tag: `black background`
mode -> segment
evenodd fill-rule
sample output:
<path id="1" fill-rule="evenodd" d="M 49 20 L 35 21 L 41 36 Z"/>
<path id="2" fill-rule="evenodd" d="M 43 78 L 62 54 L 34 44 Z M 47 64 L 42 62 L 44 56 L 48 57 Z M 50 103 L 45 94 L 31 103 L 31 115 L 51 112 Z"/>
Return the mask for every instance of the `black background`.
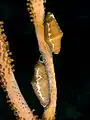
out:
<path id="1" fill-rule="evenodd" d="M 47 0 L 46 7 L 46 12 L 49 11 L 53 13 L 54 14 L 57 21 L 64 34 L 62 40 L 62 46 L 61 51 L 59 55 L 54 55 L 54 63 L 56 75 L 57 83 L 58 94 L 57 99 L 57 109 L 56 120 L 89 120 L 90 118 L 90 103 L 89 105 L 90 97 L 90 63 L 89 53 L 90 48 L 89 39 L 89 12 L 90 14 L 89 5 L 89 1 L 83 0 L 85 1 L 80 1 L 72 0 L 72 2 L 69 0 L 68 1 L 62 0 Z M 14 63 L 15 65 L 15 76 L 20 88 L 22 93 L 31 109 L 36 109 L 35 114 L 37 114 L 41 116 L 43 112 L 43 109 L 35 95 L 32 88 L 30 83 L 33 75 L 34 66 L 40 55 L 36 36 L 34 26 L 30 21 L 29 15 L 26 6 L 26 1 L 24 0 L 0 0 L 0 20 L 3 20 L 5 24 L 4 26 L 6 35 L 7 35 L 10 47 L 10 51 L 11 50 L 13 55 L 12 56 L 15 61 Z M 15 117 L 12 112 L 6 101 L 5 94 L 4 94 L 2 89 L 0 89 L 0 120 L 15 120 Z"/>

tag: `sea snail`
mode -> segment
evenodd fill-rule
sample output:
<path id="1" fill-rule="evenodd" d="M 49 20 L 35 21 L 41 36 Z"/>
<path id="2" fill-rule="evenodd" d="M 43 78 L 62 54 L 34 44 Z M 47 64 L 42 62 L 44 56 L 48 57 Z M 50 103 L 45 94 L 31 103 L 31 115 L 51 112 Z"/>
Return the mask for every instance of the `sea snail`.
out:
<path id="1" fill-rule="evenodd" d="M 39 61 L 35 66 L 34 71 L 34 75 L 31 83 L 35 93 L 41 104 L 45 109 L 48 105 L 50 101 L 50 91 L 49 82 L 47 74 L 45 67 L 45 65 L 41 62 Z"/>
<path id="2" fill-rule="evenodd" d="M 63 33 L 60 28 L 53 14 L 49 12 L 48 12 L 45 18 L 44 23 L 44 35 L 46 43 L 48 44 L 50 48 L 52 53 L 57 54 L 60 52 L 61 46 L 61 39 L 63 35 Z"/>

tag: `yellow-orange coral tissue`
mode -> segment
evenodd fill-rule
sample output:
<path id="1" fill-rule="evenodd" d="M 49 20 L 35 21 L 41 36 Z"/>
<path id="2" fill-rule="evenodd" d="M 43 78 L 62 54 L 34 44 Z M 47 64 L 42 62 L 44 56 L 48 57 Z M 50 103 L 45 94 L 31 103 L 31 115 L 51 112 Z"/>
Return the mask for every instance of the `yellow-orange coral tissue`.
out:
<path id="1" fill-rule="evenodd" d="M 49 96 L 50 94 L 50 102 L 48 106 L 44 111 L 42 118 L 42 119 L 49 120 L 54 120 L 55 118 L 56 105 L 57 95 L 57 91 L 55 75 L 53 60 L 52 53 L 57 54 L 60 52 L 61 46 L 61 39 L 63 35 L 63 34 L 60 28 L 57 23 L 55 18 L 53 14 L 49 12 L 48 11 L 47 16 L 45 16 L 44 1 L 42 0 L 28 0 L 27 7 L 28 10 L 31 18 L 32 18 L 31 20 L 33 23 L 35 27 L 35 30 L 38 42 L 39 50 L 42 55 L 43 60 L 48 77 L 47 78 L 49 82 L 48 82 L 49 84 L 50 92 Z M 37 87 L 37 84 L 34 85 L 33 83 L 34 88 L 38 98 L 39 94 L 43 91 L 40 91 L 41 89 L 43 90 L 43 88 L 40 88 L 38 92 L 36 91 Z M 37 80 L 40 82 L 37 82 L 39 85 L 41 82 L 37 79 L 34 81 L 38 81 Z M 40 72 L 40 75 L 41 76 L 44 76 L 42 75 L 41 74 Z M 40 103 L 41 101 L 39 97 Z M 44 96 L 45 92 L 43 95 Z"/>
<path id="2" fill-rule="evenodd" d="M 36 120 L 37 118 L 37 116 L 34 116 L 32 111 L 31 110 L 28 106 L 22 94 L 23 93 L 21 93 L 15 78 L 12 67 L 12 61 L 13 61 L 10 56 L 12 54 L 9 52 L 9 48 L 7 38 L 5 34 L 4 35 L 3 23 L 1 20 L 0 25 L 0 88 L 2 87 L 4 91 L 6 94 L 7 104 L 8 102 L 10 106 L 12 110 L 13 110 L 17 120 Z"/>

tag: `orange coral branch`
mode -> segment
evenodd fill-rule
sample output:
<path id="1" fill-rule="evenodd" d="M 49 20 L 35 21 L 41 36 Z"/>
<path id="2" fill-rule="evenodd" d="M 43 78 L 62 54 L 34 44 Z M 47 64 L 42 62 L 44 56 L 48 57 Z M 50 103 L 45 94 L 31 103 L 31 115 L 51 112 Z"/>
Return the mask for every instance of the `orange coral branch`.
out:
<path id="1" fill-rule="evenodd" d="M 0 22 L 0 86 L 3 87 L 4 90 L 7 94 L 6 99 L 7 97 L 7 101 L 10 105 L 12 109 L 13 111 L 14 109 L 14 114 L 18 117 L 15 117 L 19 120 L 36 120 L 36 116 L 34 116 L 31 110 L 28 106 L 25 100 L 22 95 L 22 93 L 21 93 L 17 83 L 15 79 L 15 77 L 13 71 L 12 66 L 11 64 L 12 60 L 9 55 L 10 53 L 8 49 L 7 51 L 8 46 L 8 42 L 6 41 L 6 37 L 4 33 L 2 32 L 4 31 L 3 28 L 3 22 Z"/>
<path id="2" fill-rule="evenodd" d="M 53 59 L 52 54 L 49 47 L 46 43 L 44 37 L 44 27 L 43 23 L 44 17 L 44 9 L 43 0 L 31 0 L 29 5 L 30 5 L 29 8 L 31 8 L 31 11 L 29 11 L 31 15 L 33 18 L 33 20 L 32 20 L 34 24 L 37 37 L 38 41 L 39 49 L 43 57 L 43 58 L 46 68 L 48 74 L 49 80 L 51 83 L 51 94 L 50 92 L 51 96 L 50 95 L 51 99 L 51 100 L 49 105 L 47 109 L 44 110 L 43 119 L 48 120 L 54 120 L 55 118 L 56 101 L 57 99 L 57 90 L 56 85 L 55 74 L 54 70 Z"/>

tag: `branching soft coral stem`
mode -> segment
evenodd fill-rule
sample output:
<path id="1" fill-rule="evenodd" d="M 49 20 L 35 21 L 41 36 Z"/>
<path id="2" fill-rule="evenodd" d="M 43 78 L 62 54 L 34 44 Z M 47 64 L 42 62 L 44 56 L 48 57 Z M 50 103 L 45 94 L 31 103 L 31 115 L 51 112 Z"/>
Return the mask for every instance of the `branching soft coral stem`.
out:
<path id="1" fill-rule="evenodd" d="M 32 21 L 33 21 L 35 28 L 36 34 L 38 41 L 39 49 L 43 57 L 43 58 L 47 72 L 50 83 L 51 81 L 51 86 L 50 90 L 51 88 L 50 95 L 51 93 L 50 98 L 50 103 L 47 109 L 45 109 L 43 115 L 43 119 L 48 120 L 54 120 L 55 118 L 56 101 L 57 97 L 57 90 L 56 85 L 55 74 L 54 70 L 53 59 L 52 54 L 49 47 L 45 41 L 44 36 L 44 23 L 43 25 L 44 19 L 44 9 L 43 0 L 30 0 L 30 6 L 27 8 L 31 8 L 31 9 L 30 13 L 33 19 Z"/>
<path id="2" fill-rule="evenodd" d="M 12 109 L 13 111 L 14 109 L 14 114 L 18 117 L 15 117 L 19 120 L 36 120 L 36 116 L 34 116 L 31 110 L 28 106 L 24 98 L 23 97 L 22 93 L 21 93 L 15 78 L 13 71 L 12 66 L 11 64 L 12 60 L 9 55 L 10 53 L 8 49 L 8 42 L 6 40 L 6 35 L 2 32 L 4 32 L 3 27 L 3 22 L 0 22 L 0 87 L 2 87 L 6 93 L 7 94 L 6 99 L 7 97 L 7 101 L 10 105 Z"/>

